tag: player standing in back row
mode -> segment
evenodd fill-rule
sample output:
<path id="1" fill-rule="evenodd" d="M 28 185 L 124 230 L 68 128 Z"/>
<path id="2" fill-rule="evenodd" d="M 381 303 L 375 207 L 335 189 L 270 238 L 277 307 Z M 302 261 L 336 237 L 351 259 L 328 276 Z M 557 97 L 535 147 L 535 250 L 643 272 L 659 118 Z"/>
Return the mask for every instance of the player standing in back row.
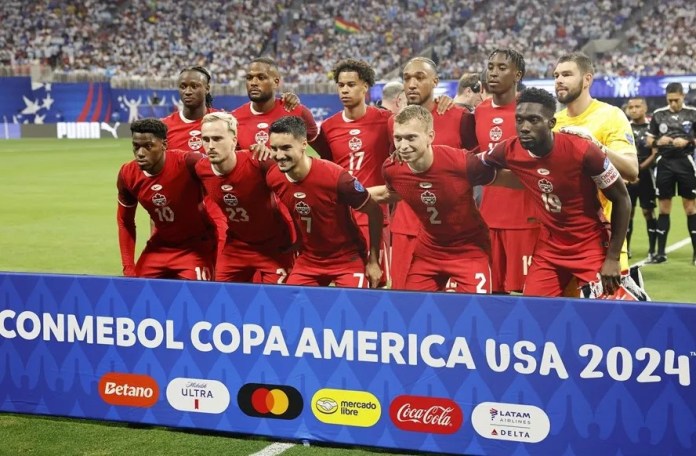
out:
<path id="1" fill-rule="evenodd" d="M 521 292 L 524 288 L 525 280 L 539 233 L 536 206 L 528 193 L 523 189 L 515 189 L 496 186 L 487 186 L 482 189 L 480 212 L 490 230 L 492 270 L 492 287 L 493 293 Z M 515 124 L 515 114 L 518 83 L 525 75 L 525 61 L 521 54 L 511 49 L 496 49 L 489 56 L 487 67 L 488 91 L 493 95 L 479 104 L 474 112 L 478 142 L 482 150 L 491 150 L 501 142 L 516 135 Z"/>
<path id="2" fill-rule="evenodd" d="M 388 124 L 392 112 L 366 105 L 366 97 L 370 87 L 375 83 L 375 72 L 366 62 L 350 59 L 337 62 L 333 70 L 334 79 L 336 83 L 339 97 L 344 107 L 342 111 L 330 117 L 322 123 L 318 137 L 311 144 L 321 157 L 340 165 L 365 186 L 370 187 L 384 184 L 382 173 L 382 165 L 393 148 L 393 142 L 390 136 Z M 384 272 L 382 285 L 386 285 L 389 275 L 387 267 L 389 234 L 387 230 L 388 220 L 385 216 L 382 247 L 380 249 L 380 266 Z M 364 238 L 369 240 L 369 226 L 367 214 L 355 210 L 354 215 Z"/>

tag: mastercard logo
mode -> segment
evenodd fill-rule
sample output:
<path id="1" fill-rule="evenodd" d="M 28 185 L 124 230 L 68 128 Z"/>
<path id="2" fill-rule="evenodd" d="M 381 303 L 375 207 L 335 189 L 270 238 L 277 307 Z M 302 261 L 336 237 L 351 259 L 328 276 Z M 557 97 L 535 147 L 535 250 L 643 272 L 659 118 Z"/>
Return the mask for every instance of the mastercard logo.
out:
<path id="1" fill-rule="evenodd" d="M 243 386 L 238 393 L 237 398 L 240 409 L 248 416 L 290 420 L 294 419 L 299 416 L 303 409 L 304 402 L 302 397 L 298 390 L 290 386 L 284 385 L 278 385 L 250 383 Z"/>

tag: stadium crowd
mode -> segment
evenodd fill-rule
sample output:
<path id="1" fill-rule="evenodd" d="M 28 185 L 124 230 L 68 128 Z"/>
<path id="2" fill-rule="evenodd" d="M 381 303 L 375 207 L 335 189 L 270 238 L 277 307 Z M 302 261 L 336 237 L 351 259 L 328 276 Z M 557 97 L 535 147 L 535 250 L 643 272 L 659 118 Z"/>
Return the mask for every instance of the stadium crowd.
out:
<path id="1" fill-rule="evenodd" d="M 679 74 L 693 72 L 695 68 L 694 64 L 696 57 L 696 36 L 693 32 L 696 28 L 696 10 L 688 0 L 672 0 L 668 2 L 659 2 L 631 28 L 626 33 L 625 51 L 608 53 L 599 58 L 597 64 L 599 71 L 609 75 L 642 74 L 650 75 Z"/>
<path id="2" fill-rule="evenodd" d="M 555 56 L 583 46 L 588 40 L 613 37 L 625 32 L 627 51 L 607 53 L 597 64 L 598 74 L 635 73 L 646 75 L 691 72 L 696 45 L 694 34 L 684 32 L 693 29 L 696 13 L 686 0 L 676 0 L 655 4 L 651 13 L 639 18 L 636 26 L 622 30 L 629 18 L 640 13 L 642 2 L 635 0 L 589 2 L 516 0 L 496 5 L 479 0 L 453 1 L 393 0 L 344 2 L 340 0 L 297 2 L 290 0 L 266 2 L 212 0 L 203 8 L 192 0 L 174 1 L 121 0 L 110 2 L 91 0 L 44 0 L 33 2 L 9 1 L 0 3 L 0 16 L 4 26 L 0 32 L 0 41 L 6 44 L 0 52 L 0 64 L 14 66 L 42 63 L 62 72 L 84 72 L 149 79 L 172 78 L 179 67 L 192 64 L 204 65 L 213 72 L 218 83 L 239 81 L 244 74 L 243 63 L 263 52 L 273 57 L 285 71 L 285 81 L 303 83 L 326 82 L 331 63 L 348 54 L 374 63 L 378 78 L 402 66 L 408 58 L 433 47 L 434 59 L 440 62 L 441 78 L 457 78 L 465 71 L 480 71 L 487 55 L 496 47 L 504 46 L 516 49 L 528 56 L 527 77 L 550 77 Z M 348 33 L 335 26 L 339 17 L 355 26 Z"/>

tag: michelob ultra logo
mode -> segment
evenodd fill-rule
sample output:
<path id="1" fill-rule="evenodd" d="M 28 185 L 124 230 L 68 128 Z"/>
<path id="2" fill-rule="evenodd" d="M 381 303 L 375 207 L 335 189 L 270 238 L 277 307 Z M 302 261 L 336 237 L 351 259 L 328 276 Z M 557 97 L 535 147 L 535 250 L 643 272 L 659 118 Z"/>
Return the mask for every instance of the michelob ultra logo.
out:
<path id="1" fill-rule="evenodd" d="M 168 384 L 166 393 L 168 401 L 173 408 L 180 411 L 191 412 L 217 414 L 223 413 L 228 408 L 230 401 L 230 396 L 229 391 L 225 385 L 219 381 L 206 379 L 184 378 L 175 378 Z"/>
<path id="2" fill-rule="evenodd" d="M 237 398 L 240 409 L 247 415 L 254 417 L 260 417 L 290 420 L 297 418 L 303 410 L 303 399 L 298 390 L 293 387 L 285 385 L 275 385 L 250 383 L 243 386 L 238 393 Z"/>
<path id="3" fill-rule="evenodd" d="M 159 391 L 157 383 L 153 378 L 147 375 L 110 372 L 101 377 L 99 384 L 99 394 L 103 401 L 112 405 L 150 408 L 158 401 Z"/>
<path id="4" fill-rule="evenodd" d="M 324 423 L 330 424 L 363 427 L 370 427 L 376 424 L 380 418 L 381 414 L 381 405 L 375 396 L 369 392 L 350 390 L 328 389 L 321 389 L 315 393 L 312 399 L 312 411 L 317 419 Z"/>

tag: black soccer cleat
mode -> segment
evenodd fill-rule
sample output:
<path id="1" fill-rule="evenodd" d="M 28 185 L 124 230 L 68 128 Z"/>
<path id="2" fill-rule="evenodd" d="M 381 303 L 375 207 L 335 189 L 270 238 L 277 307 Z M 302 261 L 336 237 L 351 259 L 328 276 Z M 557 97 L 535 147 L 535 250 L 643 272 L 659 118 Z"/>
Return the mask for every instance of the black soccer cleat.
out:
<path id="1" fill-rule="evenodd" d="M 656 264 L 665 263 L 667 260 L 667 256 L 665 255 L 658 255 L 660 254 L 656 255 L 648 262 L 651 264 Z"/>

